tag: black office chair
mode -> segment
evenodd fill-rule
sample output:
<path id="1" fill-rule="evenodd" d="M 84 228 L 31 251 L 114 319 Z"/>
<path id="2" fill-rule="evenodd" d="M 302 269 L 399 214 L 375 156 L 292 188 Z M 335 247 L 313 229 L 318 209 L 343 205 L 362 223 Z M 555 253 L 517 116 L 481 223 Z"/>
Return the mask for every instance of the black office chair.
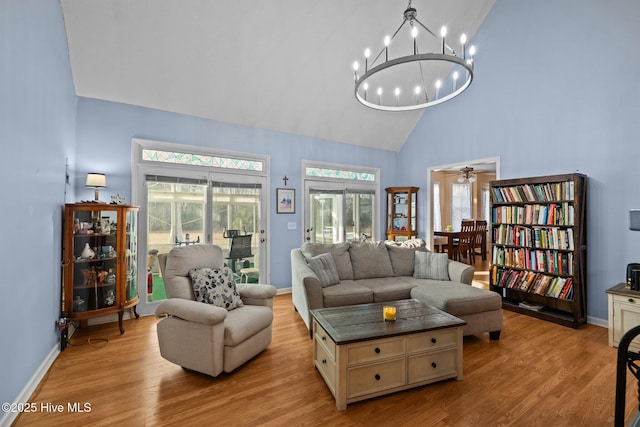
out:
<path id="1" fill-rule="evenodd" d="M 243 260 L 254 256 L 251 251 L 252 234 L 247 234 L 243 235 L 235 235 L 231 237 L 231 244 L 229 253 L 226 259 L 230 259 L 230 266 L 233 272 L 236 273 L 236 265 L 238 260 Z"/>

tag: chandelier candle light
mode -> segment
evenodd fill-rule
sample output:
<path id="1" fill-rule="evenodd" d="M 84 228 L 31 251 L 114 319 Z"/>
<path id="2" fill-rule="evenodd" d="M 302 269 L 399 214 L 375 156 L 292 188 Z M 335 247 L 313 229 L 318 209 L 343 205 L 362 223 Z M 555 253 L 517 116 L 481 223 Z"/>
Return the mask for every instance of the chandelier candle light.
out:
<path id="1" fill-rule="evenodd" d="M 447 28 L 443 26 L 438 36 L 417 19 L 417 13 L 410 1 L 403 15 L 403 20 L 399 27 L 391 37 L 387 35 L 384 39 L 384 47 L 371 62 L 371 50 L 367 47 L 364 52 L 364 73 L 359 75 L 360 64 L 356 61 L 353 65 L 355 85 L 355 97 L 359 102 L 368 107 L 385 111 L 408 111 L 421 109 L 442 103 L 455 97 L 467 89 L 473 78 L 475 46 L 468 48 L 469 58 L 465 58 L 467 38 L 465 34 L 460 35 L 460 49 L 459 54 L 446 43 Z M 418 41 L 420 33 L 427 33 L 425 45 L 437 52 L 421 54 Z M 406 32 L 401 32 L 403 27 L 410 30 L 405 44 L 401 38 Z M 373 99 L 369 100 L 369 88 L 377 88 Z M 400 54 L 400 56 L 389 59 L 390 54 Z M 447 80 L 451 80 L 451 85 L 446 84 Z M 390 93 L 385 98 L 384 93 Z"/>

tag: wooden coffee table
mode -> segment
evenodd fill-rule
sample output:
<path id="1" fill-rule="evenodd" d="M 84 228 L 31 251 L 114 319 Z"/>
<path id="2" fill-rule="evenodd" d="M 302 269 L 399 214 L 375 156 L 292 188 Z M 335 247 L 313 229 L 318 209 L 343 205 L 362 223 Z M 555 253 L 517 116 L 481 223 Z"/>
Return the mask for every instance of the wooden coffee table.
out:
<path id="1" fill-rule="evenodd" d="M 451 378 L 462 380 L 462 329 L 466 322 L 436 308 L 427 306 L 416 300 L 396 301 L 311 310 L 314 345 L 314 363 L 334 397 L 338 410 L 345 410 L 350 403 Z M 393 322 L 383 321 L 382 308 L 386 305 L 394 305 L 397 309 L 397 320 Z"/>

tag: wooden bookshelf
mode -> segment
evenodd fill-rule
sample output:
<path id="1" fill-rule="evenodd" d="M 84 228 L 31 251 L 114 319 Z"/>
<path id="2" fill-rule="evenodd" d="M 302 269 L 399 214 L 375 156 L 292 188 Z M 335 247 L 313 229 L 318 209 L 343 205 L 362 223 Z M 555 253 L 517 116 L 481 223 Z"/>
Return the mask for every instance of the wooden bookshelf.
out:
<path id="1" fill-rule="evenodd" d="M 503 308 L 575 328 L 586 322 L 586 271 L 587 249 L 587 223 L 586 206 L 587 176 L 580 174 L 567 174 L 540 177 L 490 181 L 492 262 L 490 273 L 490 288 L 503 297 Z"/>

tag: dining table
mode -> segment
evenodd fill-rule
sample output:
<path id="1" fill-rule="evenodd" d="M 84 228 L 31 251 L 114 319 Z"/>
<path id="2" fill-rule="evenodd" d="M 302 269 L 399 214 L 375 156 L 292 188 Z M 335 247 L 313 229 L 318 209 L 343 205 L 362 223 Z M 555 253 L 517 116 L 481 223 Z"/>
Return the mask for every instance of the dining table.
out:
<path id="1" fill-rule="evenodd" d="M 454 259 L 455 254 L 454 249 L 454 239 L 460 239 L 461 230 L 455 231 L 440 230 L 433 232 L 434 236 L 443 237 L 447 237 L 447 245 L 440 245 L 441 249 L 440 252 L 442 252 L 442 246 L 446 247 L 449 260 L 450 259 Z M 486 233 L 482 235 L 482 240 L 480 248 L 482 259 L 486 261 L 486 246 L 487 242 Z"/>
<path id="2" fill-rule="evenodd" d="M 448 259 L 454 259 L 454 239 L 459 239 L 461 231 L 453 231 L 441 230 L 439 231 L 433 231 L 434 236 L 442 237 L 446 237 L 447 241 L 446 245 L 440 245 L 440 252 L 442 252 L 443 246 L 447 248 Z"/>

